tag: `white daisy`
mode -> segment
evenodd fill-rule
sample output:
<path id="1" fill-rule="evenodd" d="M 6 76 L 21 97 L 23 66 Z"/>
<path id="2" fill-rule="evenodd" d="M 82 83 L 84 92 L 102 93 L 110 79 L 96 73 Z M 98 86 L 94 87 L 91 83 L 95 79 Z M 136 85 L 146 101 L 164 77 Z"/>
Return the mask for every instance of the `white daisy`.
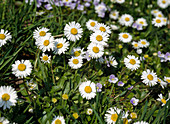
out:
<path id="1" fill-rule="evenodd" d="M 169 99 L 169 97 L 166 101 L 163 97 L 162 94 L 157 95 L 160 97 L 157 99 L 157 100 L 161 102 L 162 102 L 162 106 L 164 106 Z"/>
<path id="2" fill-rule="evenodd" d="M 162 80 L 159 78 L 158 79 L 158 84 L 159 82 L 161 86 L 164 90 L 164 87 L 167 87 L 167 83 Z"/>
<path id="3" fill-rule="evenodd" d="M 104 117 L 106 122 L 108 123 L 106 124 L 115 124 L 118 118 L 119 113 L 120 115 L 121 109 L 119 109 L 115 107 L 113 108 L 109 108 L 106 112 L 108 113 L 104 115 L 106 116 Z"/>
<path id="4" fill-rule="evenodd" d="M 55 54 L 59 54 L 59 55 L 63 53 L 64 55 L 67 50 L 68 48 L 69 50 L 69 45 L 70 45 L 68 41 L 67 43 L 65 38 L 59 38 L 55 40 L 54 43 L 54 52 Z"/>
<path id="5" fill-rule="evenodd" d="M 111 34 L 111 32 L 110 27 L 102 23 L 97 23 L 96 30 L 98 30 L 105 33 L 110 34 Z"/>
<path id="6" fill-rule="evenodd" d="M 8 31 L 9 30 L 4 31 L 6 30 L 2 29 L 0 31 L 0 47 L 6 44 L 8 42 L 6 41 L 11 41 L 12 37 Z"/>
<path id="7" fill-rule="evenodd" d="M 43 53 L 41 57 L 40 57 L 43 62 L 46 63 L 50 63 L 51 57 L 51 56 L 46 55 L 48 54 Z"/>
<path id="8" fill-rule="evenodd" d="M 94 83 L 90 81 L 85 81 L 87 82 L 82 82 L 82 83 L 79 87 L 79 92 L 80 92 L 82 97 L 87 99 L 88 100 L 89 100 L 95 97 L 96 95 L 96 87 L 95 83 Z"/>
<path id="9" fill-rule="evenodd" d="M 69 66 L 73 69 L 77 69 L 81 67 L 83 62 L 82 57 L 71 57 L 73 58 L 69 59 L 69 63 L 68 61 Z"/>
<path id="10" fill-rule="evenodd" d="M 142 82 L 146 84 L 146 85 L 153 86 L 157 84 L 157 76 L 155 72 L 154 74 L 154 72 L 149 70 L 148 68 L 147 70 L 142 72 L 141 80 L 142 79 L 144 80 Z"/>
<path id="11" fill-rule="evenodd" d="M 166 8 L 169 6 L 169 0 L 157 0 L 157 5 L 161 8 L 165 9 Z"/>
<path id="12" fill-rule="evenodd" d="M 132 43 L 134 49 L 139 49 L 140 47 L 139 43 L 134 41 Z"/>
<path id="13" fill-rule="evenodd" d="M 138 103 L 139 101 L 140 100 L 133 97 L 130 101 L 135 107 Z"/>
<path id="14" fill-rule="evenodd" d="M 131 26 L 133 22 L 133 17 L 131 15 L 127 14 L 124 14 L 120 17 L 119 22 L 120 24 L 126 26 Z"/>
<path id="15" fill-rule="evenodd" d="M 128 119 L 128 115 L 129 115 L 127 110 L 126 114 L 123 110 L 122 118 L 123 120 L 123 124 L 127 124 L 133 119 Z"/>
<path id="16" fill-rule="evenodd" d="M 159 12 L 162 12 L 157 9 L 155 9 L 151 11 L 151 14 L 155 16 L 157 16 L 155 15 Z"/>
<path id="17" fill-rule="evenodd" d="M 103 53 L 104 49 L 103 46 L 98 44 L 92 43 L 90 43 L 87 48 L 88 50 L 87 51 L 92 58 L 99 58 L 103 56 L 104 52 Z"/>
<path id="18" fill-rule="evenodd" d="M 163 18 L 155 17 L 157 18 L 153 18 L 152 23 L 154 26 L 158 27 L 162 27 L 164 24 Z"/>
<path id="19" fill-rule="evenodd" d="M 150 43 L 145 39 L 140 39 L 140 41 L 138 41 L 140 47 L 143 48 L 145 47 L 146 49 L 148 47 Z"/>
<path id="20" fill-rule="evenodd" d="M 63 116 L 58 116 L 53 119 L 51 124 L 65 124 L 65 121 Z"/>
<path id="21" fill-rule="evenodd" d="M 75 22 L 74 20 L 73 22 L 69 22 L 69 24 L 66 24 L 65 28 L 64 29 L 64 34 L 67 38 L 68 39 L 75 42 L 75 41 L 80 39 L 82 37 L 83 29 L 82 29 L 80 24 Z"/>
<path id="22" fill-rule="evenodd" d="M 132 55 L 128 55 L 127 58 L 124 59 L 124 64 L 125 62 L 126 67 L 132 71 L 138 69 L 140 66 L 140 60 L 137 59 L 139 58 Z"/>
<path id="23" fill-rule="evenodd" d="M 142 49 L 137 49 L 136 53 L 137 51 L 137 54 L 141 54 L 142 53 Z"/>
<path id="24" fill-rule="evenodd" d="M 18 102 L 16 101 L 18 96 L 17 95 L 17 91 L 16 93 L 15 89 L 10 86 L 1 86 L 0 89 L 0 107 L 3 107 L 3 110 L 7 109 L 6 108 L 10 109 L 10 106 L 16 106 L 14 105 Z"/>
<path id="25" fill-rule="evenodd" d="M 99 31 L 94 32 L 92 35 L 91 33 L 90 40 L 91 41 L 94 43 L 101 44 L 99 45 L 107 46 L 107 43 L 105 42 L 107 42 L 109 38 L 108 37 L 109 35 L 107 33 Z"/>
<path id="26" fill-rule="evenodd" d="M 164 76 L 164 81 L 166 81 L 169 85 L 170 83 L 170 77 L 168 77 Z"/>
<path id="27" fill-rule="evenodd" d="M 39 48 L 40 49 L 44 52 L 47 51 L 53 50 L 54 48 L 54 37 L 52 36 L 47 36 L 37 39 L 36 43 L 37 41 L 37 45 Z"/>
<path id="28" fill-rule="evenodd" d="M 78 48 L 73 48 L 73 51 L 72 49 L 71 54 L 75 57 L 82 57 L 83 59 L 85 52 L 83 51 L 84 49 L 85 48 L 81 49 L 81 47 L 76 47 Z"/>
<path id="29" fill-rule="evenodd" d="M 167 25 L 168 21 L 166 20 L 168 19 L 163 17 L 162 20 L 163 18 L 163 25 Z"/>
<path id="30" fill-rule="evenodd" d="M 96 29 L 97 24 L 98 22 L 94 20 L 92 20 L 90 19 L 87 23 L 86 21 L 86 25 L 89 30 L 95 31 Z"/>
<path id="31" fill-rule="evenodd" d="M 143 121 L 139 121 L 134 123 L 132 124 L 150 124 L 147 122 Z"/>
<path id="32" fill-rule="evenodd" d="M 155 14 L 156 17 L 163 18 L 164 16 L 162 12 L 159 12 Z"/>
<path id="33" fill-rule="evenodd" d="M 9 121 L 4 117 L 0 117 L 0 124 L 9 124 Z"/>
<path id="34" fill-rule="evenodd" d="M 119 37 L 118 39 L 123 42 L 126 43 L 130 42 L 132 40 L 132 36 L 128 33 L 121 33 L 120 32 Z"/>
<path id="35" fill-rule="evenodd" d="M 118 64 L 115 58 L 116 57 L 110 56 L 109 57 L 109 61 L 110 65 L 111 65 L 116 68 Z"/>
<path id="36" fill-rule="evenodd" d="M 114 30 L 118 30 L 120 28 L 116 25 L 110 25 L 111 29 Z"/>
<path id="37" fill-rule="evenodd" d="M 136 21 L 137 24 L 141 24 L 143 26 L 147 26 L 148 25 L 146 19 L 142 18 L 138 18 Z"/>
<path id="38" fill-rule="evenodd" d="M 72 2 L 72 0 L 62 0 L 63 3 L 68 4 Z"/>
<path id="39" fill-rule="evenodd" d="M 110 15 L 109 15 L 111 19 L 115 19 L 114 20 L 118 19 L 119 13 L 117 10 L 113 10 L 115 11 L 111 11 Z"/>
<path id="40" fill-rule="evenodd" d="M 16 62 L 15 60 L 15 64 L 12 64 L 12 73 L 17 77 L 21 77 L 22 78 L 27 76 L 31 74 L 32 68 L 31 62 L 28 60 L 20 60 L 22 61 L 17 60 Z"/>
<path id="41" fill-rule="evenodd" d="M 116 4 L 117 3 L 121 4 L 125 2 L 125 0 L 116 0 Z"/>
<path id="42" fill-rule="evenodd" d="M 90 115 L 94 112 L 93 111 L 91 108 L 87 108 L 87 112 L 85 112 L 89 115 Z"/>
<path id="43" fill-rule="evenodd" d="M 51 33 L 48 33 L 49 29 L 43 27 L 41 28 L 38 27 L 35 31 L 34 29 L 33 35 L 33 38 L 37 39 L 40 38 L 47 37 L 45 36 L 50 37 L 51 35 Z"/>
<path id="44" fill-rule="evenodd" d="M 31 79 L 31 80 L 26 82 L 26 83 L 30 90 L 34 90 L 36 88 L 37 84 L 33 82 L 33 79 Z"/>

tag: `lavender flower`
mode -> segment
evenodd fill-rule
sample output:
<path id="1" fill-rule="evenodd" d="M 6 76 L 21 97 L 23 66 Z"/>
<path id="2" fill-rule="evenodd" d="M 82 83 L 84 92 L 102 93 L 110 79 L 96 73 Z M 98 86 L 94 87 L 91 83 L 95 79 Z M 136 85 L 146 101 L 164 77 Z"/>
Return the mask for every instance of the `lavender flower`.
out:
<path id="1" fill-rule="evenodd" d="M 90 61 L 92 57 L 90 55 L 87 51 L 84 57 L 86 59 L 88 60 L 86 61 Z"/>
<path id="2" fill-rule="evenodd" d="M 116 78 L 115 75 L 112 74 L 112 76 L 111 74 L 108 81 L 111 83 L 116 83 L 118 80 L 117 76 Z"/>
<path id="3" fill-rule="evenodd" d="M 98 83 L 96 84 L 97 90 L 97 92 L 101 92 L 102 90 L 101 91 L 102 87 L 102 84 Z"/>
<path id="4" fill-rule="evenodd" d="M 118 84 L 118 86 L 124 86 L 124 83 L 121 81 L 119 81 Z"/>
<path id="5" fill-rule="evenodd" d="M 135 107 L 138 103 L 139 101 L 140 100 L 133 97 L 130 101 Z"/>
<path id="6" fill-rule="evenodd" d="M 143 30 L 142 24 L 139 24 L 135 22 L 134 24 L 133 22 L 132 28 L 136 28 L 138 30 Z"/>
<path id="7" fill-rule="evenodd" d="M 164 57 L 165 58 L 165 62 L 168 61 L 170 61 L 170 53 L 168 52 L 167 52 Z"/>
<path id="8" fill-rule="evenodd" d="M 134 87 L 132 86 L 131 86 L 127 89 L 130 90 Z"/>

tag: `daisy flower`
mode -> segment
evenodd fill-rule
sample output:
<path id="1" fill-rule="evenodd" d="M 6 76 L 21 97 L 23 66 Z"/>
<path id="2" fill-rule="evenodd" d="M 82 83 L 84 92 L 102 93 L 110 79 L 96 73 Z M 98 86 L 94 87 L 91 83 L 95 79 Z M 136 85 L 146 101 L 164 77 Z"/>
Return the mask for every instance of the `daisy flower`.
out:
<path id="1" fill-rule="evenodd" d="M 164 87 L 167 87 L 167 83 L 163 81 L 159 78 L 158 79 L 158 84 L 159 82 L 161 86 L 164 90 Z"/>
<path id="2" fill-rule="evenodd" d="M 0 89 L 0 107 L 3 107 L 3 110 L 7 109 L 6 108 L 10 109 L 10 106 L 15 106 L 15 105 L 17 102 L 17 96 L 18 98 L 17 93 L 15 90 L 15 89 L 10 86 L 1 86 Z"/>
<path id="3" fill-rule="evenodd" d="M 88 50 L 87 51 L 92 58 L 99 58 L 103 56 L 104 52 L 103 53 L 104 49 L 103 46 L 95 43 L 90 43 L 87 48 Z"/>
<path id="4" fill-rule="evenodd" d="M 157 95 L 160 97 L 157 99 L 157 100 L 161 102 L 162 102 L 162 106 L 164 106 L 169 99 L 169 97 L 166 101 L 163 97 L 162 94 Z"/>
<path id="5" fill-rule="evenodd" d="M 84 49 L 85 48 L 81 49 L 81 47 L 76 47 L 78 48 L 73 48 L 73 51 L 72 49 L 71 54 L 75 57 L 82 57 L 83 59 L 85 52 L 83 51 Z"/>
<path id="6" fill-rule="evenodd" d="M 126 67 L 132 71 L 138 69 L 140 66 L 140 60 L 137 59 L 139 58 L 132 55 L 128 55 L 127 58 L 124 59 L 124 64 L 125 62 Z"/>
<path id="7" fill-rule="evenodd" d="M 151 14 L 155 16 L 156 16 L 157 13 L 161 11 L 157 10 L 159 9 L 155 9 L 151 11 Z"/>
<path id="8" fill-rule="evenodd" d="M 132 40 L 132 36 L 128 33 L 121 33 L 120 32 L 119 37 L 118 39 L 123 42 L 126 43 L 130 42 Z"/>
<path id="9" fill-rule="evenodd" d="M 147 70 L 142 72 L 141 80 L 142 79 L 144 80 L 142 82 L 146 84 L 146 85 L 153 86 L 157 84 L 157 76 L 155 72 L 154 74 L 154 72 L 149 70 L 148 68 Z"/>
<path id="10" fill-rule="evenodd" d="M 163 25 L 167 25 L 167 21 L 168 23 L 167 18 L 163 17 L 162 20 L 163 18 Z"/>
<path id="11" fill-rule="evenodd" d="M 163 19 L 158 17 L 154 18 L 153 17 L 152 24 L 157 27 L 162 27 L 164 24 Z"/>
<path id="12" fill-rule="evenodd" d="M 127 110 L 126 114 L 123 110 L 122 118 L 123 120 L 123 124 L 128 124 L 131 120 L 132 119 L 128 119 L 128 115 L 129 115 Z"/>
<path id="13" fill-rule="evenodd" d="M 121 4 L 125 2 L 125 0 L 116 0 L 116 4 L 117 3 Z"/>
<path id="14" fill-rule="evenodd" d="M 0 124 L 9 124 L 9 121 L 4 117 L 0 117 Z"/>
<path id="15" fill-rule="evenodd" d="M 96 29 L 97 24 L 98 22 L 94 20 L 92 20 L 90 19 L 87 23 L 86 21 L 86 25 L 89 30 L 95 31 Z"/>
<path id="16" fill-rule="evenodd" d="M 105 33 L 110 34 L 111 34 L 111 32 L 110 27 L 102 23 L 97 23 L 96 30 L 98 30 Z"/>
<path id="17" fill-rule="evenodd" d="M 134 112 L 133 111 L 130 115 L 130 116 L 132 119 L 136 119 L 137 118 L 137 114 Z"/>
<path id="18" fill-rule="evenodd" d="M 68 49 L 70 48 L 68 46 L 70 45 L 68 41 L 67 43 L 65 38 L 59 38 L 55 40 L 54 41 L 54 52 L 55 54 L 59 54 L 59 55 L 63 53 L 64 55 L 67 50 Z"/>
<path id="19" fill-rule="evenodd" d="M 147 122 L 143 121 L 139 121 L 134 123 L 132 124 L 150 124 Z"/>
<path id="20" fill-rule="evenodd" d="M 141 24 L 143 26 L 147 26 L 148 25 L 146 21 L 146 19 L 142 18 L 138 18 L 136 21 L 136 23 Z"/>
<path id="21" fill-rule="evenodd" d="M 110 36 L 106 33 L 99 31 L 94 32 L 92 35 L 91 33 L 90 40 L 91 41 L 94 43 L 101 44 L 99 45 L 107 46 L 107 43 L 105 42 L 107 42 L 109 38 L 107 37 Z"/>
<path id="22" fill-rule="evenodd" d="M 142 49 L 137 49 L 136 53 L 137 51 L 137 54 L 141 54 L 142 53 Z"/>
<path id="23" fill-rule="evenodd" d="M 110 16 L 110 18 L 115 20 L 118 19 L 119 13 L 117 10 L 115 10 L 111 12 L 109 16 Z"/>
<path id="24" fill-rule="evenodd" d="M 90 115 L 94 112 L 93 111 L 91 108 L 87 108 L 86 114 L 87 113 L 89 115 Z"/>
<path id="25" fill-rule="evenodd" d="M 39 47 L 39 50 L 40 48 L 43 52 L 53 50 L 54 48 L 54 37 L 52 36 L 47 36 L 37 39 L 37 42 L 36 40 L 37 44 L 36 42 L 37 46 Z"/>
<path id="26" fill-rule="evenodd" d="M 109 108 L 106 112 L 108 113 L 104 115 L 106 116 L 104 117 L 106 122 L 109 124 L 115 124 L 118 118 L 119 113 L 120 115 L 121 109 L 115 107 L 113 108 Z"/>
<path id="27" fill-rule="evenodd" d="M 33 79 L 31 79 L 31 80 L 26 82 L 26 83 L 30 90 L 34 90 L 36 88 L 37 84 L 33 82 Z"/>
<path id="28" fill-rule="evenodd" d="M 116 83 L 118 80 L 117 76 L 116 78 L 115 75 L 111 74 L 108 81 L 111 83 Z"/>
<path id="29" fill-rule="evenodd" d="M 65 4 L 69 4 L 73 1 L 71 0 L 63 0 L 61 1 Z"/>
<path id="30" fill-rule="evenodd" d="M 138 103 L 139 101 L 140 100 L 133 97 L 130 101 L 135 107 Z"/>
<path id="31" fill-rule="evenodd" d="M 110 25 L 111 29 L 114 30 L 118 30 L 120 28 L 116 25 Z"/>
<path id="32" fill-rule="evenodd" d="M 58 116 L 54 118 L 51 124 L 65 124 L 65 121 L 63 116 Z"/>
<path id="33" fill-rule="evenodd" d="M 118 64 L 116 60 L 115 61 L 115 57 L 111 56 L 109 56 L 109 68 L 110 66 L 111 65 L 116 68 L 116 67 Z"/>
<path id="34" fill-rule="evenodd" d="M 73 69 L 77 69 L 81 67 L 83 62 L 82 57 L 71 57 L 73 58 L 69 59 L 69 63 L 68 61 L 69 66 Z"/>
<path id="35" fill-rule="evenodd" d="M 159 12 L 155 14 L 155 16 L 160 18 L 164 17 L 163 13 L 161 12 Z"/>
<path id="36" fill-rule="evenodd" d="M 0 31 L 0 47 L 6 44 L 8 42 L 6 41 L 11 41 L 12 37 L 8 31 L 9 30 L 4 31 L 6 30 L 2 29 Z"/>
<path id="37" fill-rule="evenodd" d="M 167 0 L 157 0 L 157 5 L 161 8 L 165 9 L 166 8 L 169 6 L 169 1 Z"/>
<path id="38" fill-rule="evenodd" d="M 48 33 L 49 29 L 42 27 L 43 28 L 38 27 L 35 31 L 34 29 L 33 36 L 33 38 L 36 39 L 46 37 L 50 37 L 51 35 L 51 33 Z"/>
<path id="39" fill-rule="evenodd" d="M 80 24 L 75 22 L 74 20 L 73 22 L 69 22 L 69 24 L 66 24 L 65 28 L 64 29 L 64 34 L 67 38 L 68 39 L 75 42 L 75 41 L 80 39 L 82 37 L 83 29 L 82 29 Z"/>
<path id="40" fill-rule="evenodd" d="M 22 78 L 27 76 L 31 74 L 32 68 L 31 62 L 28 60 L 20 60 L 22 61 L 17 60 L 16 62 L 15 60 L 15 64 L 12 64 L 12 73 L 17 77 L 21 77 Z"/>
<path id="41" fill-rule="evenodd" d="M 79 87 L 79 92 L 80 92 L 82 97 L 87 99 L 88 100 L 89 100 L 95 97 L 96 95 L 96 87 L 95 83 L 94 83 L 90 81 L 85 81 L 87 82 L 82 82 L 82 83 Z"/>
<path id="42" fill-rule="evenodd" d="M 143 48 L 145 47 L 146 49 L 148 47 L 150 43 L 145 39 L 140 39 L 140 41 L 138 41 L 140 47 Z"/>
<path id="43" fill-rule="evenodd" d="M 121 16 L 119 20 L 119 23 L 122 25 L 127 26 L 131 26 L 133 22 L 133 17 L 132 16 L 128 14 L 125 14 Z"/>
<path id="44" fill-rule="evenodd" d="M 139 49 L 140 47 L 139 43 L 134 41 L 132 43 L 134 49 Z"/>
<path id="45" fill-rule="evenodd" d="M 168 77 L 164 76 L 164 81 L 166 81 L 169 85 L 170 83 L 170 77 Z"/>
<path id="46" fill-rule="evenodd" d="M 42 62 L 46 63 L 50 63 L 51 57 L 51 56 L 46 55 L 48 54 L 43 53 L 41 57 L 40 57 L 42 61 Z"/>

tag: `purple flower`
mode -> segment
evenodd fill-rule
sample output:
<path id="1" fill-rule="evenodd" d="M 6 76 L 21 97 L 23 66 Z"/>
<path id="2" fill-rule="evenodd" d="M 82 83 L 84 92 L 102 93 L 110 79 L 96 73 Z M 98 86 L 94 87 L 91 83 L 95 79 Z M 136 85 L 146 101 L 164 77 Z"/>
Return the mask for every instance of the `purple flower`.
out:
<path id="1" fill-rule="evenodd" d="M 90 55 L 87 51 L 84 57 L 86 59 L 88 60 L 86 61 L 90 61 L 92 57 Z"/>
<path id="2" fill-rule="evenodd" d="M 119 81 L 118 84 L 118 86 L 124 86 L 124 83 L 121 81 Z"/>
<path id="3" fill-rule="evenodd" d="M 118 80 L 117 76 L 116 78 L 115 75 L 112 74 L 112 76 L 111 74 L 108 81 L 111 83 L 116 83 Z"/>
<path id="4" fill-rule="evenodd" d="M 97 90 L 97 92 L 101 92 L 102 90 L 101 91 L 102 87 L 102 84 L 98 83 L 96 84 Z"/>
<path id="5" fill-rule="evenodd" d="M 84 5 L 78 4 L 77 9 L 78 10 L 84 10 Z"/>
<path id="6" fill-rule="evenodd" d="M 86 2 L 84 5 L 84 6 L 89 7 L 90 7 L 90 3 Z"/>
<path id="7" fill-rule="evenodd" d="M 168 52 L 167 52 L 164 57 L 165 59 L 165 61 L 170 61 L 170 53 Z"/>
<path id="8" fill-rule="evenodd" d="M 131 86 L 127 89 L 130 90 L 134 87 L 132 86 Z"/>
<path id="9" fill-rule="evenodd" d="M 130 101 L 135 107 L 137 104 L 138 104 L 139 100 L 133 97 Z"/>
<path id="10" fill-rule="evenodd" d="M 51 10 L 52 8 L 51 4 L 46 4 L 45 7 L 47 10 Z"/>

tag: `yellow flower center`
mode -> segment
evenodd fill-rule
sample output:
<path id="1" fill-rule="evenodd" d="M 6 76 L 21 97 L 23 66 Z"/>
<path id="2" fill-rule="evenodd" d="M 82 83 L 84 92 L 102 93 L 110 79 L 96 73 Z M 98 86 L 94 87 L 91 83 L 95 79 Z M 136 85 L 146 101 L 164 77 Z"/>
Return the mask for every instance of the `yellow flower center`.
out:
<path id="1" fill-rule="evenodd" d="M 88 111 L 91 115 L 92 111 L 91 110 Z"/>
<path id="2" fill-rule="evenodd" d="M 76 35 L 78 32 L 76 28 L 72 28 L 71 30 L 71 34 Z"/>
<path id="3" fill-rule="evenodd" d="M 161 13 L 160 15 L 159 13 L 158 17 L 162 17 Z"/>
<path id="4" fill-rule="evenodd" d="M 144 58 L 148 58 L 149 57 L 146 53 L 146 55 L 144 55 Z"/>
<path id="5" fill-rule="evenodd" d="M 97 35 L 96 38 L 97 41 L 102 41 L 103 39 L 104 38 L 100 35 Z"/>
<path id="6" fill-rule="evenodd" d="M 115 122 L 116 122 L 116 121 L 118 117 L 118 115 L 116 114 L 112 114 L 111 116 L 111 120 Z"/>
<path id="7" fill-rule="evenodd" d="M 57 99 L 56 98 L 52 98 L 52 102 L 55 103 L 57 102 Z"/>
<path id="8" fill-rule="evenodd" d="M 90 24 L 93 28 L 95 26 L 95 22 L 91 22 Z"/>
<path id="9" fill-rule="evenodd" d="M 76 119 L 80 116 L 76 113 L 73 113 L 73 117 Z"/>
<path id="10" fill-rule="evenodd" d="M 161 83 L 161 80 L 159 78 L 158 81 L 159 82 Z"/>
<path id="11" fill-rule="evenodd" d="M 127 17 L 126 16 L 125 21 L 129 21 L 130 19 L 131 18 Z"/>
<path id="12" fill-rule="evenodd" d="M 63 47 L 63 44 L 62 43 L 58 43 L 57 46 L 58 49 Z"/>
<path id="13" fill-rule="evenodd" d="M 103 27 L 100 27 L 99 29 L 104 32 L 107 30 Z"/>
<path id="14" fill-rule="evenodd" d="M 167 21 L 164 17 L 163 21 L 166 22 Z"/>
<path id="15" fill-rule="evenodd" d="M 81 52 L 77 51 L 75 51 L 74 54 L 75 58 L 76 57 L 80 56 Z"/>
<path id="16" fill-rule="evenodd" d="M 123 34 L 122 37 L 126 39 L 129 37 L 127 34 Z"/>
<path id="17" fill-rule="evenodd" d="M 156 13 L 159 12 L 155 10 L 152 12 Z"/>
<path id="18" fill-rule="evenodd" d="M 79 62 L 79 60 L 77 59 L 73 59 L 73 63 L 76 64 L 80 63 Z"/>
<path id="19" fill-rule="evenodd" d="M 150 81 L 153 80 L 153 77 L 150 73 L 147 77 Z"/>
<path id="20" fill-rule="evenodd" d="M 145 23 L 142 21 L 138 22 L 143 25 Z"/>
<path id="21" fill-rule="evenodd" d="M 50 40 L 45 40 L 43 44 L 45 45 L 43 46 L 48 46 L 50 42 L 48 41 Z"/>
<path id="22" fill-rule="evenodd" d="M 63 94 L 62 97 L 65 101 L 66 100 L 68 99 L 68 95 L 67 94 Z"/>
<path id="23" fill-rule="evenodd" d="M 2 95 L 2 100 L 4 101 L 8 101 L 10 99 L 10 95 L 6 93 Z"/>
<path id="24" fill-rule="evenodd" d="M 167 2 L 164 0 L 162 0 L 162 3 L 165 4 Z"/>
<path id="25" fill-rule="evenodd" d="M 42 59 L 45 61 L 49 60 L 48 59 L 48 56 L 45 55 L 45 57 L 44 55 Z"/>
<path id="26" fill-rule="evenodd" d="M 0 39 L 3 40 L 7 37 L 3 34 L 0 34 Z"/>
<path id="27" fill-rule="evenodd" d="M 137 118 L 137 114 L 133 112 L 131 114 L 131 118 L 133 119 Z"/>
<path id="28" fill-rule="evenodd" d="M 61 120 L 57 119 L 56 121 L 55 119 L 55 124 L 62 124 Z"/>
<path id="29" fill-rule="evenodd" d="M 165 104 L 166 104 L 166 100 L 165 99 L 161 99 L 161 102 Z"/>
<path id="30" fill-rule="evenodd" d="M 134 44 L 134 47 L 138 47 L 138 44 Z"/>
<path id="31" fill-rule="evenodd" d="M 161 21 L 162 20 L 158 19 L 157 18 L 156 23 L 161 23 Z"/>
<path id="32" fill-rule="evenodd" d="M 0 124 L 3 124 L 1 121 Z"/>
<path id="33" fill-rule="evenodd" d="M 39 33 L 40 36 L 45 36 L 46 34 L 46 32 L 44 31 L 42 31 L 40 32 Z"/>
<path id="34" fill-rule="evenodd" d="M 128 124 L 128 119 L 126 118 L 123 119 L 123 124 Z"/>
<path id="35" fill-rule="evenodd" d="M 98 53 L 99 52 L 99 48 L 95 46 L 94 48 L 93 46 L 93 51 L 94 53 Z"/>
<path id="36" fill-rule="evenodd" d="M 166 79 L 167 82 L 170 83 L 170 79 Z"/>
<path id="37" fill-rule="evenodd" d="M 147 43 L 145 41 L 141 41 L 141 44 L 145 45 Z"/>
<path id="38" fill-rule="evenodd" d="M 86 86 L 84 90 L 86 93 L 91 93 L 92 92 L 92 88 L 90 86 Z"/>
<path id="39" fill-rule="evenodd" d="M 114 16 L 116 16 L 116 13 L 111 14 Z"/>
<path id="40" fill-rule="evenodd" d="M 19 64 L 18 67 L 19 72 L 20 71 L 24 71 L 26 69 L 26 65 L 24 64 Z"/>
<path id="41" fill-rule="evenodd" d="M 133 59 L 131 59 L 130 62 L 130 64 L 134 65 L 135 63 L 136 65 L 136 61 Z"/>

